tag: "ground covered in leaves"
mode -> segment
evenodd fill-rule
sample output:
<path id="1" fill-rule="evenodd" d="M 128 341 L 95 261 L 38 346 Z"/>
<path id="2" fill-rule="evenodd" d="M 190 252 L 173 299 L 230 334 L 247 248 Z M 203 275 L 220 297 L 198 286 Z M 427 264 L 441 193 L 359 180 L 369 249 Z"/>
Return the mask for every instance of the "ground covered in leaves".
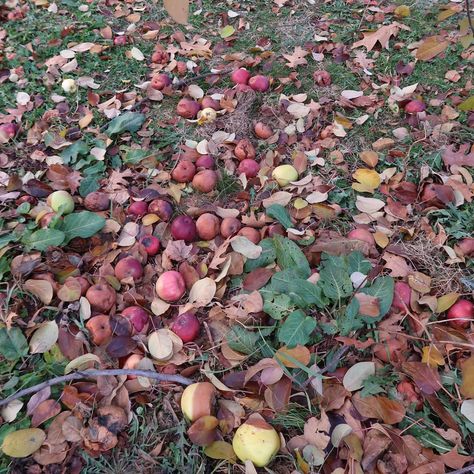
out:
<path id="1" fill-rule="evenodd" d="M 467 472 L 474 459 L 474 156 L 473 33 L 464 3 L 338 0 L 192 1 L 188 24 L 177 24 L 158 1 L 7 0 L 0 5 L 0 393 L 0 473 L 256 473 L 421 473 Z M 91 369 L 127 369 L 122 375 L 81 376 L 16 397 L 21 390 L 61 376 Z M 153 371 L 157 377 L 176 376 L 162 382 L 136 375 L 135 370 Z M 250 445 L 243 447 L 235 433 L 241 433 Z M 186 20 L 174 4 L 173 18 Z"/>

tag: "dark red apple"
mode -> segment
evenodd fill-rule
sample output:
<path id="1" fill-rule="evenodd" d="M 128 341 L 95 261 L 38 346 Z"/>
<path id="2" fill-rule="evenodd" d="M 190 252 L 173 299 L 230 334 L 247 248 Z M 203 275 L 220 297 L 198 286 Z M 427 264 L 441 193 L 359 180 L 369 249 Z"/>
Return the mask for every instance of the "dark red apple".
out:
<path id="1" fill-rule="evenodd" d="M 143 268 L 141 263 L 135 258 L 131 256 L 129 256 L 120 260 L 116 265 L 114 271 L 116 276 L 118 280 L 122 280 L 130 277 L 134 280 L 139 280 L 143 275 Z"/>
<path id="2" fill-rule="evenodd" d="M 173 239 L 178 240 L 183 240 L 187 242 L 192 242 L 196 240 L 197 236 L 197 230 L 196 225 L 194 221 L 191 217 L 184 215 L 180 215 L 174 219 L 171 225 L 171 232 Z"/>
<path id="3" fill-rule="evenodd" d="M 144 215 L 148 212 L 148 204 L 144 201 L 136 201 L 132 203 L 131 203 L 127 211 L 129 215 L 134 215 L 132 216 L 140 217 Z"/>
<path id="4" fill-rule="evenodd" d="M 160 249 L 160 243 L 159 239 L 155 236 L 151 235 L 145 235 L 140 239 L 140 243 L 144 246 L 145 250 L 149 256 L 153 256 L 157 255 Z"/>
<path id="5" fill-rule="evenodd" d="M 449 325 L 456 329 L 465 329 L 469 327 L 471 322 L 474 320 L 474 304 L 466 299 L 461 299 L 451 306 L 447 312 L 447 316 L 449 320 Z"/>
<path id="6" fill-rule="evenodd" d="M 167 201 L 163 199 L 158 199 L 151 201 L 148 208 L 148 212 L 151 213 L 156 214 L 161 220 L 166 222 L 169 221 L 173 213 L 173 208 L 171 204 Z"/>
<path id="7" fill-rule="evenodd" d="M 246 69 L 242 68 L 234 70 L 231 74 L 231 81 L 235 84 L 247 84 L 250 78 L 250 74 Z"/>
<path id="8" fill-rule="evenodd" d="M 146 332 L 150 318 L 148 313 L 142 308 L 138 306 L 131 306 L 126 308 L 121 312 L 122 316 L 130 320 L 133 327 L 137 333 Z"/>
<path id="9" fill-rule="evenodd" d="M 198 319 L 193 312 L 186 312 L 177 316 L 175 320 L 171 326 L 171 330 L 180 337 L 182 341 L 186 343 L 193 341 L 198 337 L 200 330 L 200 323 Z"/>
<path id="10" fill-rule="evenodd" d="M 406 283 L 401 281 L 396 281 L 394 287 L 394 294 L 392 304 L 392 308 L 399 311 L 405 311 L 410 308 L 410 303 L 412 290 L 410 286 Z"/>

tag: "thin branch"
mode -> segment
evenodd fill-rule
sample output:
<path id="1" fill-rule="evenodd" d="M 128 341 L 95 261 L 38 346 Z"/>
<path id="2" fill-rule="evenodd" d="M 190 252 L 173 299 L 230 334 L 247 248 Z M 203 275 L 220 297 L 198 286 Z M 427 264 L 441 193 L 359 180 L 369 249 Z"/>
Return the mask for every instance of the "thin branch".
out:
<path id="1" fill-rule="evenodd" d="M 38 392 L 45 388 L 75 380 L 87 378 L 96 378 L 102 376 L 112 376 L 131 375 L 141 377 L 145 377 L 154 380 L 165 382 L 172 382 L 184 385 L 190 385 L 194 381 L 179 375 L 171 375 L 158 373 L 153 371 L 133 369 L 108 369 L 104 370 L 88 369 L 71 373 L 63 376 L 59 376 L 28 388 L 23 389 L 12 395 L 0 401 L 0 407 L 6 405 L 12 401 Z"/>
<path id="2" fill-rule="evenodd" d="M 458 474 L 473 473 L 474 471 L 474 464 L 472 464 L 468 466 L 454 471 L 451 471 L 450 474 Z"/>
<path id="3" fill-rule="evenodd" d="M 470 0 L 465 0 L 466 7 L 467 13 L 468 22 L 470 27 L 473 34 L 474 36 L 474 24 L 472 18 L 470 8 L 471 10 L 470 4 Z"/>

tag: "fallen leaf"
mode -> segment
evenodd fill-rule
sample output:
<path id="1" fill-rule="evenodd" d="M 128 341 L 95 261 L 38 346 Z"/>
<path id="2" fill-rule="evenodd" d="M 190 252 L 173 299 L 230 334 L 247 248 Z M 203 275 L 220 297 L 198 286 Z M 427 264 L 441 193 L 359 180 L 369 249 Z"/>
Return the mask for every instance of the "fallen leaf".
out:
<path id="1" fill-rule="evenodd" d="M 358 362 L 350 367 L 344 376 L 343 381 L 343 385 L 346 390 L 351 391 L 355 391 L 361 389 L 364 385 L 364 381 L 370 376 L 375 374 L 375 362 Z"/>
<path id="2" fill-rule="evenodd" d="M 449 44 L 447 41 L 443 40 L 438 36 L 432 36 L 425 39 L 418 48 L 416 54 L 416 58 L 423 61 L 428 61 L 432 59 L 446 50 Z"/>

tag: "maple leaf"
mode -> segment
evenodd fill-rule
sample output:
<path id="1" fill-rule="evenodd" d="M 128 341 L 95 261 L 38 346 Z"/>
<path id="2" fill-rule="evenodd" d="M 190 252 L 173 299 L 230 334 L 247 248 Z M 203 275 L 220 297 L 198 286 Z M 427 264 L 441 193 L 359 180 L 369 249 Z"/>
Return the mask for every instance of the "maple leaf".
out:
<path id="1" fill-rule="evenodd" d="M 454 151 L 454 145 L 449 146 L 445 148 L 442 152 L 442 157 L 443 161 L 446 166 L 454 165 L 463 166 L 474 166 L 474 151 L 470 151 L 469 144 L 463 144 L 459 146 L 458 151 Z"/>
<path id="2" fill-rule="evenodd" d="M 304 59 L 309 53 L 300 47 L 298 46 L 299 47 L 295 47 L 294 53 L 290 54 L 283 54 L 282 56 L 289 61 L 285 64 L 291 68 L 295 68 L 300 65 L 306 65 L 308 60 Z"/>
<path id="3" fill-rule="evenodd" d="M 374 48 L 378 41 L 382 47 L 388 49 L 388 44 L 391 37 L 397 35 L 400 29 L 400 24 L 396 22 L 392 23 L 393 24 L 383 26 L 374 32 L 363 33 L 364 37 L 362 40 L 358 41 L 353 44 L 352 49 L 363 46 L 365 46 L 369 52 Z"/>
<path id="4" fill-rule="evenodd" d="M 73 171 L 66 176 L 67 183 L 70 190 L 72 194 L 76 193 L 80 185 L 80 183 L 83 178 L 80 172 L 76 171 Z"/>
<path id="5" fill-rule="evenodd" d="M 122 172 L 115 170 L 112 171 L 107 181 L 106 192 L 112 193 L 113 192 L 121 189 L 128 184 L 125 178 L 129 178 L 133 176 L 133 172 L 129 169 Z"/>

